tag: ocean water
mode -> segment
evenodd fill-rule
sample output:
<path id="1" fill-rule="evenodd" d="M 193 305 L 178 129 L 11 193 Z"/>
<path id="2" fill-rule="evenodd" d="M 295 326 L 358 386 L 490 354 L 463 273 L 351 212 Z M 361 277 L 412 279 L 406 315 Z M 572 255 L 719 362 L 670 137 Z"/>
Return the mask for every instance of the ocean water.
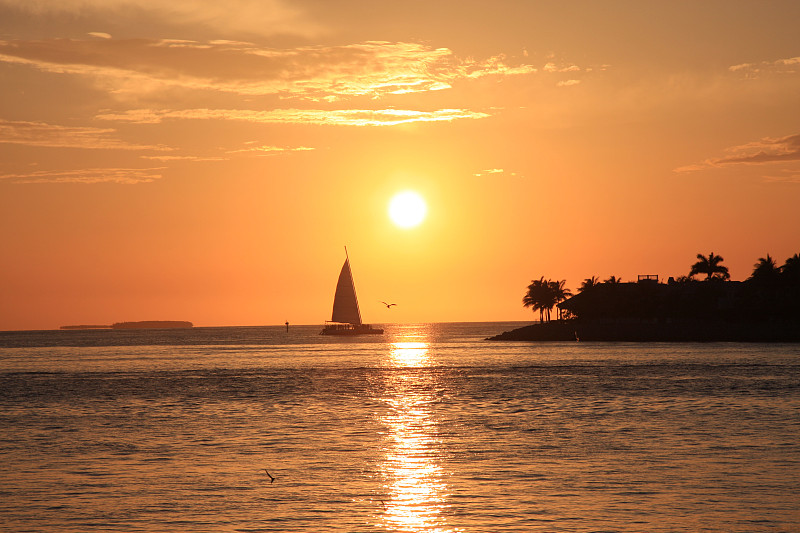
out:
<path id="1" fill-rule="evenodd" d="M 30 532 L 540 532 L 800 532 L 800 344 L 494 343 L 483 339 L 519 324 L 453 324 L 387 325 L 385 336 L 343 339 L 318 336 L 319 326 L 171 330 L 0 332 L 0 531 Z"/>

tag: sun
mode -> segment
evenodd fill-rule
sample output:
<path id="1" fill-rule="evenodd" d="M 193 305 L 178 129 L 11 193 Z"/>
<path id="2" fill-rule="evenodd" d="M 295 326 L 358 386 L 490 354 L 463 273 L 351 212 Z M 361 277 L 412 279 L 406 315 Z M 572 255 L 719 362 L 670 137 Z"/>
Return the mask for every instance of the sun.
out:
<path id="1" fill-rule="evenodd" d="M 424 200 L 418 193 L 411 191 L 404 191 L 394 195 L 389 203 L 388 212 L 389 216 L 395 225 L 404 228 L 411 228 L 419 225 L 424 219 L 427 213 L 427 206 Z"/>

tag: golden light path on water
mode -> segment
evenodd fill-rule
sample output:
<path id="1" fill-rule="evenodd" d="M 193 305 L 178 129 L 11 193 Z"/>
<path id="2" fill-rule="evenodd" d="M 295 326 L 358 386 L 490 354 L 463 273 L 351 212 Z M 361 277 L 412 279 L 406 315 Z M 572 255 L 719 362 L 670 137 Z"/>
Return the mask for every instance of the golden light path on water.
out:
<path id="1" fill-rule="evenodd" d="M 389 373 L 386 386 L 387 400 L 392 409 L 384 421 L 388 430 L 386 436 L 383 469 L 387 499 L 384 503 L 383 526 L 390 530 L 414 532 L 451 532 L 455 530 L 447 526 L 445 515 L 448 487 L 444 480 L 444 473 L 439 461 L 440 456 L 436 422 L 430 408 L 434 400 L 435 380 L 430 374 L 412 370 L 430 365 L 428 343 L 411 336 L 392 343 L 390 355 L 393 372 Z"/>

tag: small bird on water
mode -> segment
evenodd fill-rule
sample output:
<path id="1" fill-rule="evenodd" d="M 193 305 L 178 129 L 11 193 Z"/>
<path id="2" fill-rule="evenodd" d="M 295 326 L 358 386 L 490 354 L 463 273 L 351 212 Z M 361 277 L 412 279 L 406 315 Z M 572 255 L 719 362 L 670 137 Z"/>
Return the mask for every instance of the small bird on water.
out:
<path id="1" fill-rule="evenodd" d="M 265 468 L 264 471 L 266 474 L 270 479 L 270 483 L 272 483 L 276 480 L 275 479 Z"/>
<path id="2" fill-rule="evenodd" d="M 395 306 L 398 304 L 394 303 L 388 303 L 384 301 L 380 301 L 388 308 L 391 308 L 391 306 Z"/>

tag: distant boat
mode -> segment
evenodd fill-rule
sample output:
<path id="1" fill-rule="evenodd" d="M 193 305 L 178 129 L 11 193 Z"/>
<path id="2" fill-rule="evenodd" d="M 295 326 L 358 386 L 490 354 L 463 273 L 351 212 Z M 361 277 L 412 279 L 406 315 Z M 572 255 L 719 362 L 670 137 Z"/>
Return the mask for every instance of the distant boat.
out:
<path id="1" fill-rule="evenodd" d="M 337 282 L 331 321 L 327 322 L 320 334 L 327 335 L 350 335 L 383 334 L 383 329 L 373 328 L 368 324 L 362 323 L 361 315 L 346 249 L 346 258 Z"/>

